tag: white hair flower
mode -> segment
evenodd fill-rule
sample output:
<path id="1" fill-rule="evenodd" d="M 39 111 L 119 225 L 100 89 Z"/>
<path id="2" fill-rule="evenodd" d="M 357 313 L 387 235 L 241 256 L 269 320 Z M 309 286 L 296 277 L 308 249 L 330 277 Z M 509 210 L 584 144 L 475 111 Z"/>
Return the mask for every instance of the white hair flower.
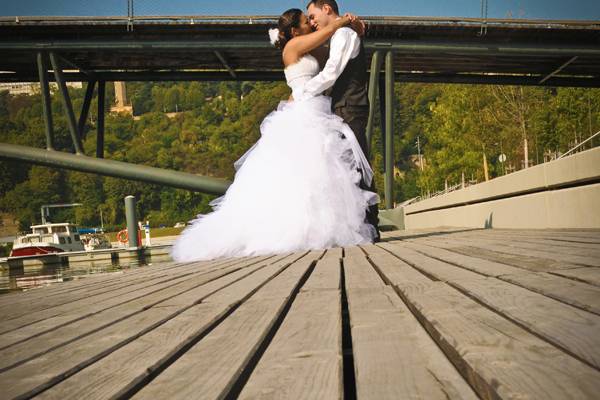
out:
<path id="1" fill-rule="evenodd" d="M 278 28 L 271 28 L 273 29 L 269 29 L 269 33 L 270 41 L 272 45 L 275 45 L 276 43 L 279 39 L 279 34 L 280 32 Z"/>

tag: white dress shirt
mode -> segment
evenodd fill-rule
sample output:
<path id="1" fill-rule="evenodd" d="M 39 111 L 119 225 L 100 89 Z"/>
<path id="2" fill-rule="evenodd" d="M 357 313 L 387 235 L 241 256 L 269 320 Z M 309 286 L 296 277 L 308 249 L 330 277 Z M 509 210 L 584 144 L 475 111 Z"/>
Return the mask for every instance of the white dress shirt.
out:
<path id="1" fill-rule="evenodd" d="M 342 27 L 335 32 L 330 41 L 330 48 L 329 57 L 323 70 L 304 85 L 304 89 L 300 96 L 297 100 L 305 99 L 316 96 L 333 86 L 344 70 L 350 60 L 358 56 L 360 52 L 360 39 L 357 33 L 353 29 L 346 27 Z"/>

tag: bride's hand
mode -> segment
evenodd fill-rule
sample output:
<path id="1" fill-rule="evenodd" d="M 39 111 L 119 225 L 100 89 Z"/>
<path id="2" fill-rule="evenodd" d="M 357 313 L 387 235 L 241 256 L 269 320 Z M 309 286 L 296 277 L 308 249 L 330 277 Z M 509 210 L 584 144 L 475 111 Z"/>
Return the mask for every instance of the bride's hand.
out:
<path id="1" fill-rule="evenodd" d="M 351 22 L 357 18 L 357 17 L 349 13 L 346 13 L 346 14 L 335 21 L 334 25 L 334 29 L 336 30 L 342 27 L 349 26 L 353 23 Z"/>
<path id="2" fill-rule="evenodd" d="M 365 23 L 361 19 L 354 15 L 349 13 L 348 13 L 343 17 L 348 17 L 350 20 L 350 24 L 349 26 L 357 33 L 359 37 L 363 37 L 365 35 L 366 27 Z"/>

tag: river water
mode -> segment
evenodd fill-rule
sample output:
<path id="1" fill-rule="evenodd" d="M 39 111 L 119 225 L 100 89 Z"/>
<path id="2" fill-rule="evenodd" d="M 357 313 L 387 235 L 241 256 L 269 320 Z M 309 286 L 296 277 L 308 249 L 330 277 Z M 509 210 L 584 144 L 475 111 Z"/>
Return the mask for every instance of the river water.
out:
<path id="1" fill-rule="evenodd" d="M 84 279 L 90 276 L 117 274 L 121 274 L 125 270 L 136 268 L 141 268 L 158 263 L 172 261 L 168 254 L 163 255 L 148 256 L 141 260 L 136 258 L 132 258 L 115 260 L 97 260 L 90 262 L 72 262 L 68 265 L 55 264 L 55 265 L 15 267 L 0 267 L 0 295 L 13 292 L 29 290 L 43 286 L 61 284 L 59 283 L 79 279 Z"/>

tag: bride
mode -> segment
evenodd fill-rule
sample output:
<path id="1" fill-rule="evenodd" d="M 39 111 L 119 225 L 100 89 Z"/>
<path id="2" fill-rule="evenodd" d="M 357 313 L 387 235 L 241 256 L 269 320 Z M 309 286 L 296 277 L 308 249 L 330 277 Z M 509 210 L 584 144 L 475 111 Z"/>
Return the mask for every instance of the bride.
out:
<path id="1" fill-rule="evenodd" d="M 373 172 L 351 128 L 331 112 L 331 98 L 322 95 L 298 101 L 281 101 L 277 109 L 264 118 L 260 128 L 262 137 L 234 164 L 236 171 L 234 181 L 223 196 L 211 202 L 214 212 L 198 216 L 179 236 L 172 249 L 172 257 L 177 261 L 209 260 L 214 258 L 265 255 L 370 243 L 377 235 L 374 227 L 365 221 L 365 209 L 379 201 L 377 194 L 359 188 L 361 176 L 369 186 Z M 314 33 L 305 14 L 300 9 L 290 9 L 279 18 L 279 32 L 271 41 L 281 49 L 287 83 L 293 93 L 301 93 L 303 86 L 319 73 L 319 62 L 315 56 L 322 55 L 324 43 L 340 28 L 355 22 L 356 17 L 348 14 Z"/>

